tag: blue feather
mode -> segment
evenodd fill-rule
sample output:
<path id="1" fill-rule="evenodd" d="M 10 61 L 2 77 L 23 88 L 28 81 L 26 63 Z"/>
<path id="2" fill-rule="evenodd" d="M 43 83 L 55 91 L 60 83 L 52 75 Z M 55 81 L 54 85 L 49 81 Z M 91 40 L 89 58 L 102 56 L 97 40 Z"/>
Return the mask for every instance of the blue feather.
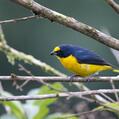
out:
<path id="1" fill-rule="evenodd" d="M 90 64 L 105 65 L 109 65 L 109 66 L 111 65 L 102 58 L 94 52 L 90 50 L 83 48 L 80 47 L 75 45 L 65 44 L 66 45 L 62 45 L 60 46 L 62 53 L 62 54 L 66 54 L 63 56 L 66 57 L 70 55 L 72 55 L 76 58 L 79 63 Z"/>

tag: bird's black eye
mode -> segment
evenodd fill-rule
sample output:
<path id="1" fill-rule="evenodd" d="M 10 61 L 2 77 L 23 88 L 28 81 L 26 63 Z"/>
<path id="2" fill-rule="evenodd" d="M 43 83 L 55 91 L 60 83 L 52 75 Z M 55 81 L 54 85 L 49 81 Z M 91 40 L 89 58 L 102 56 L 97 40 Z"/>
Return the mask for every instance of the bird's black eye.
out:
<path id="1" fill-rule="evenodd" d="M 59 50 L 55 52 L 57 56 L 62 57 L 63 57 L 63 52 L 60 50 Z"/>
<path id="2" fill-rule="evenodd" d="M 66 51 L 64 51 L 60 50 L 60 51 L 55 52 L 57 53 L 57 57 L 58 55 L 59 57 L 64 58 L 70 55 L 71 54 Z"/>
<path id="3" fill-rule="evenodd" d="M 57 56 L 58 55 L 61 54 L 62 51 L 60 50 L 58 51 L 56 51 Z"/>

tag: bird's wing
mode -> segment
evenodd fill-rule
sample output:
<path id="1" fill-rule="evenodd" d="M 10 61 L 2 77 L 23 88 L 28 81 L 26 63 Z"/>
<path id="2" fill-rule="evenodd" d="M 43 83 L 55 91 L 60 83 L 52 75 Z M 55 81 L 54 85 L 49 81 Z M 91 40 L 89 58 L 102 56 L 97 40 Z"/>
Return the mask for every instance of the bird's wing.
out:
<path id="1" fill-rule="evenodd" d="M 77 60 L 79 63 L 91 64 L 102 65 L 111 65 L 103 59 L 95 53 L 92 51 L 88 51 L 90 50 L 84 49 L 82 47 L 82 49 L 75 51 L 73 55 L 74 55 L 74 56 Z"/>

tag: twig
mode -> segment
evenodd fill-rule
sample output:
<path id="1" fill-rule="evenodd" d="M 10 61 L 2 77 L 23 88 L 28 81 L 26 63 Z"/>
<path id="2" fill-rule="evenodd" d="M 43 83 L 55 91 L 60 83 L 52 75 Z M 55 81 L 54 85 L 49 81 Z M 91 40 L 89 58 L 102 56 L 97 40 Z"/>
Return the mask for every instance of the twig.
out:
<path id="1" fill-rule="evenodd" d="M 20 71 L 24 71 L 27 75 L 32 76 L 33 79 L 33 77 L 31 71 L 27 70 L 23 65 L 19 64 L 18 63 L 19 69 Z M 22 88 L 31 80 L 25 80 L 25 82 L 21 85 L 18 87 Z"/>
<path id="2" fill-rule="evenodd" d="M 117 13 L 119 14 L 119 4 L 118 4 L 113 0 L 106 0 L 107 2 L 116 12 Z"/>
<path id="3" fill-rule="evenodd" d="M 67 92 L 54 94 L 48 94 L 36 95 L 32 96 L 34 95 L 30 96 L 18 96 L 4 97 L 0 97 L 0 101 L 9 101 L 24 100 L 39 100 L 51 98 L 67 97 L 71 96 L 74 97 L 79 97 L 80 98 L 82 96 L 87 95 L 91 95 L 103 93 L 112 93 L 116 92 L 119 93 L 119 89 L 114 89 L 116 90 L 110 89 L 102 89 L 98 90 L 92 90 L 88 91 L 76 92 L 71 92 L 65 93 Z"/>
<path id="4" fill-rule="evenodd" d="M 101 93 L 101 95 L 105 97 L 105 98 L 111 102 L 115 102 L 115 100 L 114 100 L 110 97 L 104 93 Z"/>
<path id="5" fill-rule="evenodd" d="M 71 82 L 69 78 L 70 77 L 66 77 L 54 76 L 33 76 L 35 77 L 29 76 L 16 76 L 16 80 L 22 80 L 23 82 L 23 80 L 38 81 L 43 80 L 41 81 L 48 82 L 52 82 L 50 83 L 55 82 Z M 91 77 L 91 80 L 89 81 L 88 82 L 86 78 L 78 77 L 74 77 L 72 81 L 73 82 L 79 82 L 86 83 L 101 82 L 110 82 L 110 80 L 114 80 L 112 81 L 117 82 L 119 81 L 119 76 L 108 76 L 110 77 L 107 76 L 103 77 L 98 77 L 98 80 L 97 77 Z M 8 80 L 12 80 L 14 79 L 10 76 L 0 76 L 0 80 L 4 80 L 2 81 Z"/>
<path id="6" fill-rule="evenodd" d="M 42 80 L 40 80 L 38 81 L 44 85 L 48 86 L 50 89 L 60 92 L 64 92 L 69 93 L 68 91 L 54 88 L 53 86 L 46 82 Z M 30 72 L 32 71 L 30 71 L 23 66 L 24 65 L 19 64 L 19 70 L 24 71 L 25 72 L 33 78 L 36 77 Z M 85 100 L 89 102 L 97 102 L 95 100 L 89 97 L 80 96 L 80 98 Z M 19 87 L 20 89 L 24 88 L 22 87 L 27 84 L 30 80 L 25 80 L 25 82 L 21 85 Z M 15 80 L 17 77 L 18 76 L 15 76 Z M 98 100 L 97 103 L 99 103 Z M 105 95 L 106 95 L 106 94 L 105 93 Z"/>
<path id="7" fill-rule="evenodd" d="M 1 82 L 0 80 L 0 94 L 1 96 L 1 92 L 5 91 L 4 90 Z"/>
<path id="8" fill-rule="evenodd" d="M 32 80 L 33 81 L 37 81 L 43 84 L 48 86 L 50 88 L 56 90 L 60 92 L 66 92 L 62 90 L 57 89 L 59 90 L 53 88 L 48 84 L 45 82 L 52 82 L 50 83 L 55 82 L 69 82 L 70 84 L 71 80 L 70 82 L 69 77 L 55 77 L 51 76 L 43 77 L 38 76 L 40 77 L 36 76 L 38 77 L 34 76 L 15 76 L 15 81 L 18 80 L 25 80 L 25 82 L 28 82 Z M 77 77 L 73 77 L 75 78 L 71 81 L 74 82 L 82 82 L 86 83 L 89 82 L 87 83 L 91 82 L 89 83 L 94 82 L 110 82 L 110 79 L 109 81 L 108 77 L 99 77 L 99 79 L 97 80 L 95 80 L 96 77 L 90 77 L 94 79 L 90 81 L 88 82 L 85 78 Z M 9 76 L 0 76 L 0 80 L 13 80 L 14 82 L 14 78 Z M 106 98 L 104 99 L 107 99 L 112 102 L 116 102 L 115 101 L 105 94 L 101 93 L 100 94 L 104 97 Z M 86 98 L 87 97 L 82 97 L 83 100 L 85 98 L 85 100 L 92 102 L 92 101 L 95 102 L 96 102 L 96 100 L 92 98 L 90 98 L 86 99 Z M 113 81 L 119 81 L 119 77 L 115 77 L 117 78 L 117 79 Z M 24 82 L 23 85 L 19 86 L 21 89 L 24 85 Z M 111 78 L 114 79 L 116 78 L 114 77 L 109 77 L 111 80 Z"/>
<path id="9" fill-rule="evenodd" d="M 30 71 L 23 66 L 24 65 L 19 64 L 19 70 L 23 71 L 29 75 L 34 79 L 35 76 L 30 72 L 32 71 Z M 62 90 L 54 88 L 54 87 L 46 82 L 42 81 L 44 80 L 39 80 L 40 83 L 47 86 L 48 87 L 53 90 L 60 92 L 68 92 L 63 90 Z M 30 80 L 25 80 L 25 82 L 21 85 L 19 87 L 20 89 L 24 87 L 23 86 L 27 84 Z M 16 77 L 17 79 L 17 76 Z"/>
<path id="10" fill-rule="evenodd" d="M 113 80 L 110 80 L 110 84 L 111 84 L 113 90 L 117 89 L 116 88 L 114 84 Z M 119 101 L 119 97 L 117 93 L 115 91 L 114 93 L 117 101 Z"/>
<path id="11" fill-rule="evenodd" d="M 18 89 L 21 91 L 23 91 L 22 86 L 21 88 L 17 82 L 16 77 L 17 77 L 16 74 L 12 73 L 11 74 L 11 78 L 13 81 L 13 86 L 15 86 L 17 90 Z M 27 82 L 27 81 L 28 80 L 24 81 Z"/>
<path id="12" fill-rule="evenodd" d="M 50 73 L 60 76 L 66 76 L 66 75 L 62 73 L 50 66 L 45 63 L 40 61 L 41 60 L 38 60 L 32 56 L 27 54 L 21 53 L 23 52 L 17 51 L 17 50 L 13 48 L 8 45 L 5 39 L 4 34 L 0 25 L 0 51 L 1 51 L 8 57 L 8 61 L 12 63 L 13 64 L 14 64 L 16 60 L 23 61 L 26 63 L 27 63 L 37 66 L 47 72 Z M 94 95 L 96 96 L 93 96 L 94 100 L 96 100 L 96 102 L 109 102 L 102 97 L 98 95 Z M 83 90 L 89 90 L 86 86 L 81 83 L 76 83 L 75 81 L 74 85 L 77 86 L 78 89 Z"/>
<path id="13" fill-rule="evenodd" d="M 54 21 L 61 24 L 73 29 L 86 35 L 106 45 L 115 49 L 119 50 L 119 40 L 110 36 L 109 36 L 98 30 L 93 27 L 90 26 L 80 22 L 75 19 L 71 17 L 69 17 L 57 12 L 43 6 L 32 0 L 10 0 L 17 3 L 23 6 L 28 9 L 29 9 L 33 11 L 38 15 L 48 19 L 51 21 Z"/>
<path id="14" fill-rule="evenodd" d="M 119 64 L 119 51 L 117 50 L 113 50 L 115 49 L 110 48 L 110 50 L 114 56 L 118 64 Z"/>
<path id="15" fill-rule="evenodd" d="M 92 111 L 80 112 L 82 113 L 71 114 L 67 116 L 62 116 L 59 118 L 63 119 L 67 119 L 73 117 L 80 117 L 80 116 L 89 114 L 101 111 L 105 111 L 103 110 L 90 110 Z"/>
<path id="16" fill-rule="evenodd" d="M 68 93 L 67 91 L 60 90 L 52 87 L 50 84 L 46 83 L 47 81 L 44 80 L 44 77 L 41 78 L 40 80 L 36 80 L 39 81 L 41 83 L 47 86 L 51 89 L 58 91 L 58 92 L 67 92 Z M 31 77 L 32 78 L 32 81 L 35 80 L 35 76 L 32 76 L 32 73 L 30 72 L 22 66 L 20 65 L 21 68 L 22 68 L 22 70 L 24 70 L 26 73 L 29 74 Z M 111 98 L 109 96 L 103 93 L 100 93 L 102 96 L 105 97 L 105 99 L 109 100 L 110 102 L 116 102 Z M 97 101 L 91 98 L 87 98 L 87 97 L 81 97 L 82 99 L 84 99 L 90 102 L 96 102 Z M 22 89 L 23 86 L 26 85 L 26 83 L 28 83 L 30 80 L 27 79 L 27 80 L 25 80 L 25 82 L 23 84 L 19 86 L 20 89 Z M 71 81 L 69 80 L 69 78 L 68 79 L 65 79 L 65 81 L 69 81 L 69 83 L 71 83 Z M 82 78 L 82 81 L 84 81 L 87 82 L 87 80 Z M 17 76 L 15 76 L 15 80 L 17 80 Z M 62 77 L 62 79 L 67 77 Z M 52 77 L 52 79 L 54 79 L 54 77 Z M 59 83 L 61 79 L 59 79 Z M 73 79 L 74 82 L 75 78 Z M 48 78 L 45 78 L 45 79 L 48 79 Z M 49 79 L 49 82 L 51 79 Z M 80 78 L 79 81 L 81 81 Z M 95 80 L 95 81 L 98 81 L 98 80 Z M 107 80 L 107 81 L 110 81 L 110 80 Z M 14 80 L 13 77 L 12 78 Z M 55 78 L 57 78 L 56 76 Z M 94 76 L 93 78 L 95 78 Z M 61 78 L 61 77 L 58 77 Z M 93 81 L 93 80 L 90 80 Z M 51 77 L 50 77 L 51 78 Z M 22 79 L 22 78 L 21 78 Z M 43 79 L 42 79 L 43 78 Z M 76 78 L 77 79 L 77 78 Z M 4 80 L 4 79 L 3 79 Z"/>
<path id="17" fill-rule="evenodd" d="M 35 18 L 37 17 L 34 15 L 31 16 L 29 16 L 20 18 L 12 19 L 8 20 L 0 21 L 0 24 L 11 23 L 15 23 L 20 21 L 24 21 Z"/>

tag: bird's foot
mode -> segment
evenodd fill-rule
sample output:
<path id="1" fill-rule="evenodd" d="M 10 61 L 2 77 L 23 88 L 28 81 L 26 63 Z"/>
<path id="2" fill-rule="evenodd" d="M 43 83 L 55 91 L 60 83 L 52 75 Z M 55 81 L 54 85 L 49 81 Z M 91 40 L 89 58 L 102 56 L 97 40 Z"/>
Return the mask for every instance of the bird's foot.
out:
<path id="1" fill-rule="evenodd" d="M 89 75 L 91 76 L 85 77 L 85 80 L 89 82 L 90 81 L 95 80 L 99 78 L 99 76 L 95 75 Z"/>
<path id="2" fill-rule="evenodd" d="M 88 82 L 93 80 L 92 76 L 88 76 L 90 77 L 85 77 L 85 80 L 88 81 Z"/>
<path id="3" fill-rule="evenodd" d="M 69 75 L 69 80 L 72 81 L 73 81 L 73 78 L 80 76 L 78 75 L 74 74 L 70 76 Z"/>
<path id="4" fill-rule="evenodd" d="M 71 85 L 73 81 L 74 78 L 80 76 L 78 75 L 74 74 L 70 76 L 69 75 L 70 85 Z"/>

